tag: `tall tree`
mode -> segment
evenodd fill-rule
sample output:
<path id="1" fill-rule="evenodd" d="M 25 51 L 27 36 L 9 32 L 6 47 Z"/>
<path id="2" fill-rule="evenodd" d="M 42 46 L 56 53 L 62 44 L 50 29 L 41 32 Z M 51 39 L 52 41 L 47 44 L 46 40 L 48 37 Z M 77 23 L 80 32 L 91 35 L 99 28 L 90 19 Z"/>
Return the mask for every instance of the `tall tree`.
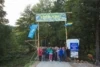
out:
<path id="1" fill-rule="evenodd" d="M 100 4 L 99 3 L 100 1 L 98 0 L 96 2 L 96 8 L 95 6 L 96 10 L 96 20 L 95 18 L 96 22 L 96 63 L 98 66 L 100 59 Z"/>
<path id="2" fill-rule="evenodd" d="M 99 36 L 99 32 L 98 28 L 99 30 L 98 24 L 99 26 L 99 19 L 100 13 L 99 15 L 100 8 L 99 10 L 100 5 L 98 4 L 99 0 L 78 0 L 72 1 L 74 0 L 69 0 L 66 2 L 67 8 L 67 10 L 70 10 L 74 13 L 72 14 L 73 16 L 74 25 L 72 26 L 73 28 L 73 30 L 75 30 L 71 36 L 69 37 L 74 37 L 74 35 L 74 34 L 78 34 L 76 35 L 75 36 L 79 38 L 80 38 L 81 45 L 80 46 L 80 55 L 85 55 L 89 53 L 93 53 L 91 54 L 95 55 L 95 50 L 93 49 L 96 49 L 96 59 L 97 61 L 97 59 L 99 55 L 98 56 L 99 48 L 99 44 L 100 46 L 99 41 L 100 41 L 99 38 L 100 38 Z M 96 43 L 96 48 L 95 47 L 95 41 Z M 96 34 L 96 38 L 95 40 L 95 36 Z M 87 53 L 82 52 L 84 51 Z M 76 31 L 75 29 L 76 27 Z"/>
<path id="3" fill-rule="evenodd" d="M 4 4 L 4 0 L 0 0 L 0 25 L 2 23 L 3 24 L 8 23 L 8 19 L 4 18 L 6 14 L 7 13 L 3 10 Z"/>
<path id="4" fill-rule="evenodd" d="M 9 26 L 4 24 L 8 23 L 8 19 L 5 18 L 6 14 L 7 13 L 3 10 L 4 4 L 4 0 L 0 0 L 0 54 L 1 52 L 0 57 L 0 62 L 8 58 L 4 58 L 7 57 L 9 52 L 11 52 L 8 50 L 12 50 L 11 46 L 12 48 L 11 44 L 12 45 L 11 41 L 12 43 L 11 38 L 11 34 L 12 28 Z"/>
<path id="5" fill-rule="evenodd" d="M 16 27 L 16 33 L 18 34 L 17 37 L 18 35 L 17 39 L 18 43 L 23 47 L 28 46 L 29 48 L 29 53 L 33 48 L 30 44 L 26 44 L 25 41 L 26 40 L 28 39 L 27 35 L 28 37 L 29 27 L 32 23 L 36 23 L 34 22 L 35 20 L 34 16 L 35 16 L 32 12 L 29 4 L 25 9 L 23 13 L 22 13 L 20 18 L 18 19 L 16 25 L 17 23 L 18 27 Z M 20 40 L 19 41 L 19 39 L 20 39 Z"/>

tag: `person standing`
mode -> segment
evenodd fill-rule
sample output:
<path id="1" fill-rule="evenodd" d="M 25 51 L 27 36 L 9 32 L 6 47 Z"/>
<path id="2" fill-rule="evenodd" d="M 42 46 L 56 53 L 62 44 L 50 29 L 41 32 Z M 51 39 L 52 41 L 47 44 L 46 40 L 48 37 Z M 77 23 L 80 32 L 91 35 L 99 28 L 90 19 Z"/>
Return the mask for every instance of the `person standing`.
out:
<path id="1" fill-rule="evenodd" d="M 63 61 L 66 61 L 67 56 L 66 49 L 65 47 L 62 48 L 63 52 Z"/>
<path id="2" fill-rule="evenodd" d="M 53 48 L 53 60 L 56 61 L 57 61 L 57 55 L 56 48 Z"/>
<path id="3" fill-rule="evenodd" d="M 56 50 L 57 56 L 57 61 L 60 61 L 59 52 L 59 51 L 60 50 L 58 46 Z"/>
<path id="4" fill-rule="evenodd" d="M 53 52 L 52 48 L 49 48 L 49 61 L 52 61 L 53 56 Z"/>
<path id="5" fill-rule="evenodd" d="M 60 48 L 59 53 L 60 61 L 63 61 L 63 59 L 64 53 L 63 55 L 63 50 L 64 49 Z"/>
<path id="6" fill-rule="evenodd" d="M 46 59 L 46 47 L 43 47 L 42 50 L 43 51 L 42 54 L 42 60 L 45 61 Z"/>
<path id="7" fill-rule="evenodd" d="M 70 61 L 70 48 L 69 50 L 67 46 L 66 50 L 67 56 L 67 61 Z"/>
<path id="8" fill-rule="evenodd" d="M 42 57 L 42 52 L 43 52 L 41 47 L 40 46 L 37 50 L 37 54 L 38 54 L 39 61 L 41 61 Z"/>

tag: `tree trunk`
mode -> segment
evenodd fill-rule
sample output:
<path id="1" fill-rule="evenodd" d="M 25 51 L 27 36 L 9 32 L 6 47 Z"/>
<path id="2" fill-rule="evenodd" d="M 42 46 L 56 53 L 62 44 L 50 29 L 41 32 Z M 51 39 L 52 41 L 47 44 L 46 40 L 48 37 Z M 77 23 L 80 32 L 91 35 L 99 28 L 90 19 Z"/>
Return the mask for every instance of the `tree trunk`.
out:
<path id="1" fill-rule="evenodd" d="M 97 9 L 96 16 L 96 65 L 100 64 L 99 63 L 99 50 L 100 50 L 99 46 L 100 48 L 99 43 L 99 30 L 100 18 L 99 19 L 100 15 L 99 17 L 100 14 L 99 9 L 100 11 L 99 7 L 100 5 L 99 4 L 100 0 L 97 0 L 96 5 L 96 11 Z"/>
<path id="2" fill-rule="evenodd" d="M 99 44 L 99 22 L 97 20 L 96 27 L 96 65 L 98 65 L 99 61 L 99 49 L 100 51 Z M 98 18 L 98 20 L 99 20 L 99 19 Z"/>

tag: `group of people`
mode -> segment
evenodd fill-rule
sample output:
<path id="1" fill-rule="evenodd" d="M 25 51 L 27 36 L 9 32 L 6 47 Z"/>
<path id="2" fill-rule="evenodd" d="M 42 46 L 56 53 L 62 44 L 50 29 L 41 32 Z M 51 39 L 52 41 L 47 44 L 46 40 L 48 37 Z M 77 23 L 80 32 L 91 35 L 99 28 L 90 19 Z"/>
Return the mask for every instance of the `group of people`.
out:
<path id="1" fill-rule="evenodd" d="M 68 61 L 68 59 L 70 56 L 70 50 L 68 48 L 62 47 L 40 47 L 37 49 L 37 53 L 38 55 L 39 61 Z"/>

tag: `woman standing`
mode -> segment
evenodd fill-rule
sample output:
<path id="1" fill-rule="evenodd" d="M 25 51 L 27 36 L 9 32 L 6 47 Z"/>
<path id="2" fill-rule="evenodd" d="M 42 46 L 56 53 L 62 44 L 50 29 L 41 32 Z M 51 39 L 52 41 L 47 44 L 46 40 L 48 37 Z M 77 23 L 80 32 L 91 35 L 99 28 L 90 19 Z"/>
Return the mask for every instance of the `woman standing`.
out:
<path id="1" fill-rule="evenodd" d="M 53 52 L 52 48 L 49 48 L 49 60 L 52 61 L 53 56 Z"/>

